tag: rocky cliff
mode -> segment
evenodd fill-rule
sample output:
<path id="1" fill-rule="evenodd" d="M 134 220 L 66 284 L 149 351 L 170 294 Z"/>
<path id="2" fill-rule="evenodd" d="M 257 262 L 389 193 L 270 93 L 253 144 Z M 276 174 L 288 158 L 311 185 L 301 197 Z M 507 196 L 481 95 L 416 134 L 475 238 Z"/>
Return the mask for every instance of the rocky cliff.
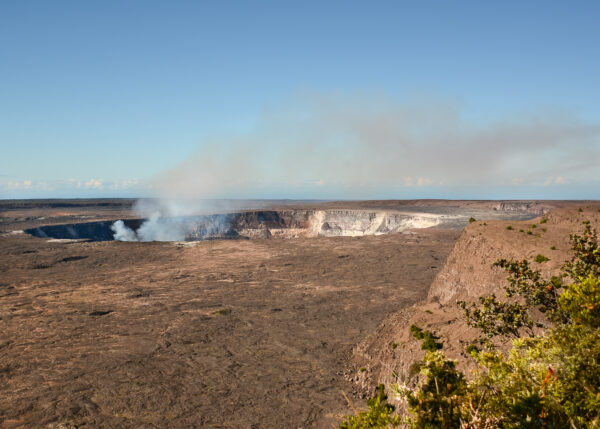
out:
<path id="1" fill-rule="evenodd" d="M 457 300 L 475 301 L 477 297 L 493 293 L 503 298 L 506 275 L 500 268 L 492 268 L 492 264 L 500 258 L 528 259 L 532 261 L 537 254 L 544 254 L 550 261 L 531 264 L 546 276 L 557 274 L 563 264 L 570 256 L 570 234 L 581 232 L 583 220 L 590 220 L 595 229 L 600 229 L 600 205 L 590 203 L 579 207 L 558 208 L 541 217 L 527 221 L 479 221 L 471 223 L 464 230 L 430 288 L 426 302 L 388 316 L 373 333 L 354 349 L 354 360 L 356 367 L 350 375 L 365 391 L 370 390 L 378 383 L 390 384 L 399 382 L 410 383 L 412 363 L 422 359 L 424 353 L 420 348 L 420 342 L 410 337 L 409 326 L 413 324 L 435 332 L 444 344 L 444 351 L 450 358 L 458 359 L 461 369 L 469 368 L 472 362 L 463 349 L 478 336 L 478 331 L 466 325 L 463 314 L 456 304 Z M 356 371 L 363 366 L 367 371 Z"/>

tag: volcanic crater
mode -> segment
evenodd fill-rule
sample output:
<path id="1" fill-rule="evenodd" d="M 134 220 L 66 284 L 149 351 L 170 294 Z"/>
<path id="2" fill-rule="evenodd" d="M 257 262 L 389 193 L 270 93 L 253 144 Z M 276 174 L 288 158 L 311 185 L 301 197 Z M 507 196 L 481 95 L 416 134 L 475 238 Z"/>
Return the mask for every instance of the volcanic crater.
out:
<path id="1" fill-rule="evenodd" d="M 236 239 L 322 237 L 354 237 L 389 234 L 407 230 L 434 227 L 449 229 L 462 228 L 468 221 L 469 215 L 465 213 L 442 213 L 413 211 L 341 209 L 318 210 L 310 209 L 296 209 L 294 210 L 259 210 L 230 213 L 193 216 L 177 216 L 167 217 L 155 216 L 149 219 L 132 219 L 51 225 L 44 225 L 26 229 L 25 232 L 37 237 L 61 239 L 79 239 L 93 241 L 194 241 L 222 239 Z M 532 217 L 526 213 L 502 214 L 506 217 Z M 123 227 L 129 233 L 124 235 L 118 233 Z"/>
<path id="2" fill-rule="evenodd" d="M 365 392 L 355 384 L 357 369 L 351 358 L 353 348 L 371 334 L 385 317 L 425 299 L 428 289 L 470 218 L 532 218 L 552 206 L 537 202 L 378 201 L 329 203 L 297 208 L 281 207 L 179 218 L 139 218 L 131 209 L 134 201 L 7 201 L 0 205 L 0 428 L 35 427 L 73 428 L 78 427 L 234 427 L 263 428 L 333 427 L 350 411 L 342 391 L 357 405 Z M 142 240 L 146 223 L 177 228 L 174 242 L 115 242 L 113 226 L 119 219 Z"/>

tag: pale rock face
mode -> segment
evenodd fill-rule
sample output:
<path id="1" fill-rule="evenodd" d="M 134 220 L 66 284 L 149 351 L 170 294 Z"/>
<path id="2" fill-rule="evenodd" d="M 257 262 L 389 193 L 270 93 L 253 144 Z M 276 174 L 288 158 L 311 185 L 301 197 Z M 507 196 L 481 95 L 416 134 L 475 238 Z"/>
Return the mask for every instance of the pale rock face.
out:
<path id="1" fill-rule="evenodd" d="M 254 219 L 252 221 L 244 220 L 244 228 L 236 228 L 235 224 L 240 222 L 234 220 L 233 227 L 240 235 L 252 238 L 285 238 L 308 237 L 356 237 L 394 233 L 410 229 L 427 228 L 439 225 L 445 220 L 457 219 L 457 216 L 422 213 L 403 213 L 394 211 L 330 209 L 331 210 L 305 210 L 283 211 L 279 212 L 276 219 L 265 221 Z"/>
<path id="2" fill-rule="evenodd" d="M 424 214 L 408 214 L 380 211 L 348 210 L 328 210 L 326 211 L 316 211 L 310 218 L 310 228 L 311 236 L 322 236 L 326 237 L 337 236 L 347 236 L 352 237 L 374 235 L 379 235 L 398 232 L 408 229 L 415 228 L 426 228 L 435 226 L 441 223 L 442 215 Z"/>

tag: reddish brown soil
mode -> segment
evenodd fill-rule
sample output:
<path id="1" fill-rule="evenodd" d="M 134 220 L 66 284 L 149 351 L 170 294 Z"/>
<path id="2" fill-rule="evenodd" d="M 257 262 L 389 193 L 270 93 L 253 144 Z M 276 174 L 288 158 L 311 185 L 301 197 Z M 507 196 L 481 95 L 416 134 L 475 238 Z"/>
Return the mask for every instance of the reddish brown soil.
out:
<path id="1" fill-rule="evenodd" d="M 430 284 L 443 264 L 458 235 L 459 231 L 421 230 L 415 233 L 373 237 L 199 242 L 194 244 L 99 242 L 64 243 L 17 234 L 0 236 L 0 420 L 2 428 L 31 427 L 217 427 L 268 428 L 329 427 L 350 411 L 341 392 L 353 397 L 354 386 L 345 375 L 352 347 L 366 337 L 389 314 L 425 298 Z M 17 212 L 2 212 L 3 231 L 47 223 L 34 217 L 55 215 L 51 223 L 81 215 L 68 208 L 46 208 L 29 217 L 27 208 Z M 111 212 L 95 212 L 93 207 L 82 211 L 93 219 L 110 217 Z"/>

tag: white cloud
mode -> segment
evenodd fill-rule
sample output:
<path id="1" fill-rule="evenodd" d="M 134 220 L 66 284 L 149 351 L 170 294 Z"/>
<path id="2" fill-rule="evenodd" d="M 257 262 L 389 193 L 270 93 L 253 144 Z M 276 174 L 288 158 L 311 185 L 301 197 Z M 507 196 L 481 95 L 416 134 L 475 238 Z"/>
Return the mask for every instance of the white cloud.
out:
<path id="1" fill-rule="evenodd" d="M 4 189 L 8 190 L 25 189 L 31 188 L 32 184 L 32 181 L 30 180 L 16 181 L 10 180 L 4 185 Z"/>
<path id="2" fill-rule="evenodd" d="M 41 190 L 51 191 L 57 189 L 53 185 L 45 181 L 43 181 L 35 183 L 36 189 Z"/>
<path id="3" fill-rule="evenodd" d="M 112 190 L 117 190 L 121 189 L 121 190 L 133 188 L 137 187 L 139 185 L 139 181 L 136 179 L 128 179 L 120 181 L 116 180 L 112 182 L 112 184 L 107 187 Z"/>
<path id="4" fill-rule="evenodd" d="M 430 186 L 434 184 L 435 184 L 435 180 L 425 177 L 420 177 L 413 179 L 414 178 L 410 176 L 406 176 L 403 181 L 405 187 L 420 186 Z"/>
<path id="5" fill-rule="evenodd" d="M 126 180 L 122 180 L 120 184 L 121 188 L 130 188 L 138 186 L 139 182 L 137 179 L 130 179 Z"/>
<path id="6" fill-rule="evenodd" d="M 553 184 L 560 185 L 567 184 L 568 182 L 567 178 L 564 176 L 557 176 L 555 177 L 548 177 L 543 183 L 544 186 L 549 186 Z"/>
<path id="7" fill-rule="evenodd" d="M 419 177 L 417 181 L 417 185 L 420 186 L 429 186 L 433 184 L 434 182 L 434 180 L 427 178 Z"/>
<path id="8" fill-rule="evenodd" d="M 92 178 L 86 182 L 85 183 L 85 188 L 88 189 L 101 189 L 103 188 L 103 184 L 102 180 Z"/>
<path id="9" fill-rule="evenodd" d="M 52 190 L 56 189 L 47 182 L 43 181 L 35 181 L 28 179 L 24 180 L 10 180 L 0 185 L 3 189 L 8 191 L 19 190 L 33 191 L 38 190 Z"/>

